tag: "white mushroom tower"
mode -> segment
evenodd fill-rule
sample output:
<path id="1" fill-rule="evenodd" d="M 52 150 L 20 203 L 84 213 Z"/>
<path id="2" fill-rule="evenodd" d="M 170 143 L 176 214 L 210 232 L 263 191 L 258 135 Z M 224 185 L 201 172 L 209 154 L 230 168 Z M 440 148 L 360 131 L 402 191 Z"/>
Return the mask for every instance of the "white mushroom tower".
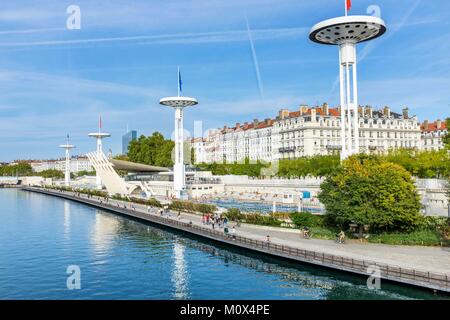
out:
<path id="1" fill-rule="evenodd" d="M 339 68 L 340 90 L 341 143 L 342 147 L 341 152 L 341 160 L 359 152 L 359 123 L 358 114 L 359 110 L 358 99 L 357 68 L 357 60 L 356 47 L 358 43 L 368 41 L 381 36 L 386 32 L 386 27 L 383 20 L 374 16 L 349 16 L 347 13 L 351 5 L 351 1 L 347 0 L 345 2 L 346 7 L 345 16 L 329 19 L 321 22 L 313 26 L 309 35 L 310 40 L 320 44 L 331 45 L 335 45 L 339 47 Z"/>
<path id="2" fill-rule="evenodd" d="M 98 132 L 88 134 L 89 137 L 96 138 L 96 144 L 97 148 L 96 149 L 97 155 L 99 155 L 103 153 L 102 148 L 102 139 L 112 136 L 109 133 L 101 132 L 102 126 L 102 120 L 99 116 Z M 98 189 L 102 189 L 102 182 L 99 174 L 97 171 L 96 176 L 96 185 Z"/>
<path id="3" fill-rule="evenodd" d="M 169 97 L 163 98 L 158 102 L 162 105 L 172 107 L 175 111 L 175 127 L 174 131 L 175 153 L 173 172 L 173 186 L 176 199 L 187 199 L 185 181 L 184 148 L 183 149 L 184 140 L 183 129 L 184 131 L 183 122 L 183 116 L 184 108 L 191 106 L 197 105 L 198 101 L 194 98 L 182 96 L 182 84 L 180 70 L 178 67 L 178 97 Z"/>
<path id="4" fill-rule="evenodd" d="M 75 146 L 75 145 L 70 144 L 69 141 L 69 134 L 67 134 L 67 139 L 66 144 L 59 145 L 59 147 L 65 149 L 65 186 L 69 187 L 70 185 L 70 150 L 76 147 Z"/>

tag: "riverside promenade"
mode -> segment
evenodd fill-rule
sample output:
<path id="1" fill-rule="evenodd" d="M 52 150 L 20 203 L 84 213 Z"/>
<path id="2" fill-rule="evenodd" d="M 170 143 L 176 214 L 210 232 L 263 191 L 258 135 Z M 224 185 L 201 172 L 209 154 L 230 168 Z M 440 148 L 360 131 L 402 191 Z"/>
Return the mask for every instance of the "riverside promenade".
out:
<path id="1" fill-rule="evenodd" d="M 108 201 L 94 196 L 89 198 L 85 195 L 72 192 L 63 192 L 41 188 L 27 187 L 22 190 L 56 196 L 75 201 L 137 219 L 172 228 L 231 245 L 271 255 L 348 272 L 369 276 L 368 268 L 377 266 L 381 273 L 381 279 L 412 285 L 434 290 L 450 293 L 450 248 L 406 246 L 395 246 L 379 244 L 349 243 L 342 245 L 329 240 L 302 239 L 298 230 L 256 226 L 244 224 L 237 228 L 234 239 L 229 235 L 224 234 L 223 229 L 215 229 L 202 223 L 201 216 L 187 213 L 182 213 L 179 218 L 176 212 L 169 212 L 162 216 L 157 212 L 157 208 L 149 208 L 143 205 L 109 199 Z M 270 242 L 267 241 L 267 235 L 270 235 Z"/>

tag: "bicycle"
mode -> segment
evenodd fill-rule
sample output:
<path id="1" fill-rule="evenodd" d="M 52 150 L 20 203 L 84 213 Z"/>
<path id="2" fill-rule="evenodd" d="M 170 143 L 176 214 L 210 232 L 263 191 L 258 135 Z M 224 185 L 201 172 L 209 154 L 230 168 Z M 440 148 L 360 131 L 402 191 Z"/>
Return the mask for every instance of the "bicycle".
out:
<path id="1" fill-rule="evenodd" d="M 344 236 L 344 238 L 336 237 L 335 242 L 339 244 L 345 244 L 346 240 Z"/>

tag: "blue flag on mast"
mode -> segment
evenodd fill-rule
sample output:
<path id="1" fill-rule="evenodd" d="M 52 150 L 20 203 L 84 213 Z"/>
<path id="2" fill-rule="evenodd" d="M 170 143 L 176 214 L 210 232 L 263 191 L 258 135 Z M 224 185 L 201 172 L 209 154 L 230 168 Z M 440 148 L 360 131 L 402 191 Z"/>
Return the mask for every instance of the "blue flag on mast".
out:
<path id="1" fill-rule="evenodd" d="M 178 66 L 178 96 L 181 96 L 182 94 L 182 82 L 180 69 Z"/>

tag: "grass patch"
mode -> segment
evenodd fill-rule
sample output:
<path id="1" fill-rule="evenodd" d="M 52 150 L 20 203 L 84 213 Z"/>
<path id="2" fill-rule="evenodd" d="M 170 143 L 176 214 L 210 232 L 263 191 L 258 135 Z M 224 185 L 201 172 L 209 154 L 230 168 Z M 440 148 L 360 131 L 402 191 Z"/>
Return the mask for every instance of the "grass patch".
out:
<path id="1" fill-rule="evenodd" d="M 429 230 L 422 231 L 417 231 L 409 233 L 391 233 L 375 234 L 371 234 L 368 241 L 372 243 L 381 243 L 393 245 L 411 245 L 434 246 L 438 246 L 442 244 L 444 245 L 448 245 L 448 241 L 444 240 L 438 232 Z"/>
<path id="2" fill-rule="evenodd" d="M 322 227 L 310 227 L 310 230 L 312 238 L 327 240 L 333 240 L 336 238 L 336 234 L 340 231 L 328 228 Z"/>

